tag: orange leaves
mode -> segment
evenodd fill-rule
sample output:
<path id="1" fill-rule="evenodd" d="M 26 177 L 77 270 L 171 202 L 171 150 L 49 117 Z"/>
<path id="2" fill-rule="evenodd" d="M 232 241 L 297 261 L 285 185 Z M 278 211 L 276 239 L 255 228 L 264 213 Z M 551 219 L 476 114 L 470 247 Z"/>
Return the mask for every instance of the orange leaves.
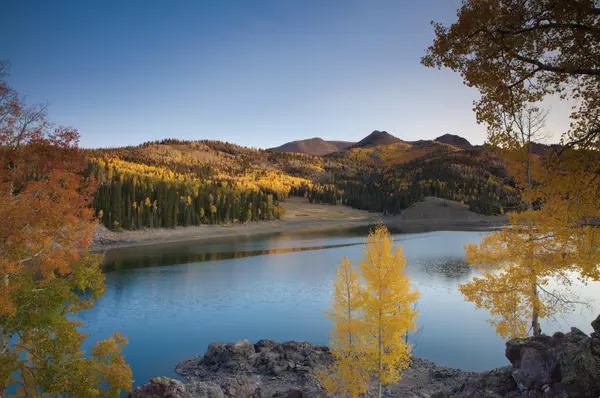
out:
<path id="1" fill-rule="evenodd" d="M 12 295 L 16 288 L 16 286 L 12 285 L 2 286 L 2 289 L 0 289 L 0 316 L 5 315 L 11 316 L 15 314 L 16 310 L 15 306 L 12 300 Z"/>
<path id="2" fill-rule="evenodd" d="M 67 316 L 91 305 L 104 289 L 99 257 L 87 254 L 96 223 L 90 203 L 95 184 L 81 176 L 87 164 L 82 151 L 77 148 L 78 133 L 74 130 L 62 128 L 49 132 L 43 108 L 25 108 L 19 103 L 14 106 L 6 101 L 7 96 L 0 96 L 0 324 L 0 395 L 8 385 L 17 382 L 23 387 L 22 392 L 32 396 L 42 394 L 50 396 L 95 396 L 118 395 L 119 390 L 129 389 L 131 385 L 131 372 L 119 353 L 124 342 L 121 338 L 107 345 L 104 358 L 85 358 L 80 348 L 85 337 L 76 328 L 82 324 L 68 320 Z M 0 90 L 6 89 L 5 83 L 0 80 Z M 100 363 L 108 358 L 113 365 Z M 108 381 L 108 390 L 103 389 L 104 382 Z"/>

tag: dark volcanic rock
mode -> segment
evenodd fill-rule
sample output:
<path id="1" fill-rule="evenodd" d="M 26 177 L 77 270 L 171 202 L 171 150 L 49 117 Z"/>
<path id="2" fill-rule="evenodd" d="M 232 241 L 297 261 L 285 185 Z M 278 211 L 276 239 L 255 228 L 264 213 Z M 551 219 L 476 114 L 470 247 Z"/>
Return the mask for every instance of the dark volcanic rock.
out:
<path id="1" fill-rule="evenodd" d="M 555 333 L 552 337 L 544 335 L 520 339 L 511 339 L 506 344 L 506 356 L 513 366 L 484 373 L 469 379 L 459 388 L 450 392 L 445 396 L 457 398 L 496 397 L 567 398 L 600 398 L 600 340 L 597 331 L 599 317 L 591 324 L 595 331 L 590 337 L 576 327 L 567 333 Z"/>
<path id="2" fill-rule="evenodd" d="M 487 372 L 477 373 L 441 367 L 428 360 L 413 358 L 410 367 L 402 373 L 401 381 L 385 388 L 384 397 L 433 398 L 600 398 L 600 315 L 592 324 L 594 331 L 590 337 L 574 327 L 567 333 L 555 333 L 552 337 L 544 335 L 522 339 L 512 339 L 506 343 L 506 356 L 512 365 Z M 333 357 L 328 347 L 293 341 L 279 344 L 270 340 L 260 340 L 254 345 L 246 339 L 233 343 L 212 343 L 204 356 L 192 358 L 178 364 L 176 372 L 188 380 L 187 384 L 167 378 L 151 379 L 150 383 L 135 389 L 129 396 L 136 398 L 187 398 L 191 397 L 208 398 L 262 398 L 266 397 L 289 398 L 322 398 L 327 396 L 315 374 L 332 363 Z"/>
<path id="3" fill-rule="evenodd" d="M 509 340 L 506 344 L 506 356 L 513 366 L 512 375 L 520 390 L 540 389 L 545 385 L 557 382 L 561 378 L 558 355 L 551 343 L 551 337 L 544 335 L 521 339 L 517 338 Z"/>
<path id="4" fill-rule="evenodd" d="M 593 328 L 595 333 L 594 337 L 599 338 L 600 338 L 600 313 L 598 316 L 591 324 Z"/>
<path id="5" fill-rule="evenodd" d="M 313 397 L 325 397 L 326 395 L 315 375 L 318 370 L 324 369 L 334 360 L 328 347 L 316 346 L 310 343 L 292 341 L 279 344 L 269 340 L 261 340 L 254 345 L 247 340 L 242 340 L 235 343 L 212 343 L 204 356 L 181 362 L 176 369 L 177 373 L 189 380 L 195 390 L 207 383 L 220 385 L 225 397 L 286 397 L 290 396 Z M 245 388 L 231 388 L 234 380 L 239 384 L 242 379 Z"/>
<path id="6" fill-rule="evenodd" d="M 267 397 L 290 398 L 294 397 L 309 398 L 322 398 L 327 396 L 315 375 L 317 371 L 324 369 L 333 362 L 333 357 L 328 347 L 314 345 L 310 343 L 292 341 L 279 344 L 270 340 L 261 340 L 252 346 L 246 339 L 235 343 L 214 343 L 210 345 L 205 355 L 181 362 L 177 367 L 176 372 L 188 380 L 187 392 L 198 397 L 239 397 L 244 398 Z M 428 360 L 414 358 L 410 368 L 403 373 L 402 379 L 397 385 L 389 386 L 384 394 L 385 397 L 431 397 L 440 392 L 459 387 L 467 377 L 476 374 L 442 367 Z M 237 384 L 244 384 L 244 388 L 230 388 Z"/>
<path id="7" fill-rule="evenodd" d="M 140 387 L 136 387 L 128 396 L 132 398 L 186 398 L 191 396 L 187 391 L 186 387 L 182 382 L 164 377 L 151 378 L 148 383 Z"/>

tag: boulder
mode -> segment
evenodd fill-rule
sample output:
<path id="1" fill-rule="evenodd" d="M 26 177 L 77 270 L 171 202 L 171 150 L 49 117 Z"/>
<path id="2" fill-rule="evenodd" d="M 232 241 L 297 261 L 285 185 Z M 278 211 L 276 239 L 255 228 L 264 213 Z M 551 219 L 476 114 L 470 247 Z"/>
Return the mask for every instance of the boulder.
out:
<path id="1" fill-rule="evenodd" d="M 180 381 L 164 377 L 159 377 L 148 380 L 150 381 L 142 386 L 136 387 L 128 396 L 132 398 L 187 398 L 193 396 L 188 393 L 185 385 Z"/>
<path id="2" fill-rule="evenodd" d="M 559 354 L 556 350 L 550 343 L 551 337 L 544 335 L 531 337 L 526 339 L 517 338 L 509 340 L 506 344 L 506 356 L 513 366 L 512 375 L 520 391 L 541 389 L 545 385 L 555 383 L 561 379 L 561 374 L 559 364 Z"/>
<path id="3" fill-rule="evenodd" d="M 333 359 L 328 347 L 321 347 L 305 342 L 287 342 L 279 344 L 270 340 L 261 340 L 253 345 L 246 339 L 233 343 L 211 343 L 204 357 L 198 357 L 179 363 L 176 370 L 178 374 L 187 378 L 190 383 L 195 383 L 198 396 L 205 396 L 198 389 L 206 390 L 207 383 L 217 384 L 224 397 L 254 398 L 261 397 L 286 397 L 290 394 L 295 395 L 300 391 L 303 397 L 324 397 L 325 393 L 315 376 L 315 372 L 326 367 Z"/>
<path id="4" fill-rule="evenodd" d="M 253 344 L 248 340 L 241 340 L 233 344 L 225 343 L 212 343 L 210 344 L 206 353 L 203 358 L 203 362 L 208 368 L 216 370 L 220 369 L 243 370 L 251 357 L 256 353 Z"/>
<path id="5" fill-rule="evenodd" d="M 552 337 L 544 335 L 509 340 L 506 344 L 506 356 L 512 366 L 482 373 L 474 377 L 469 377 L 460 387 L 439 395 L 439 397 L 466 398 L 487 397 L 494 398 L 507 397 L 538 398 L 600 398 L 600 339 L 598 331 L 600 320 L 600 315 L 592 324 L 594 331 L 590 337 L 576 327 L 567 333 L 556 332 Z"/>
<path id="6" fill-rule="evenodd" d="M 600 313 L 597 318 L 593 321 L 591 323 L 592 327 L 594 331 L 594 337 L 599 338 L 600 338 Z"/>
<path id="7" fill-rule="evenodd" d="M 600 398 L 600 315 L 591 323 L 594 330 L 590 337 L 580 330 L 573 327 L 567 334 L 558 332 L 551 336 L 543 335 L 520 339 L 511 339 L 506 344 L 506 356 L 511 366 L 480 373 L 475 373 L 441 367 L 430 361 L 416 358 L 412 359 L 410 368 L 403 372 L 400 382 L 387 388 L 384 396 L 418 398 Z M 187 384 L 168 378 L 151 379 L 146 385 L 136 388 L 129 396 L 135 398 L 186 398 L 190 397 L 209 398 L 325 398 L 327 394 L 316 377 L 317 372 L 326 368 L 335 360 L 328 347 L 318 346 L 305 342 L 292 341 L 279 344 L 270 340 L 261 340 L 254 344 L 247 340 L 241 340 L 235 343 L 211 343 L 205 355 L 180 362 L 175 371 L 188 380 Z"/>

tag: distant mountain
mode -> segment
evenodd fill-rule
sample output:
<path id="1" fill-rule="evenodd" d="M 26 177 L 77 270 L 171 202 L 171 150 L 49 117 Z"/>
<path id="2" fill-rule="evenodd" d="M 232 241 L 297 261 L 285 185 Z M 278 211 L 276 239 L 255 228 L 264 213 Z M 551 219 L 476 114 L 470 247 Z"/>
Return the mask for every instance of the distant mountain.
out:
<path id="1" fill-rule="evenodd" d="M 274 148 L 270 148 L 267 150 L 274 152 L 284 152 L 299 153 L 311 155 L 317 155 L 321 156 L 341 150 L 353 145 L 353 142 L 339 141 L 326 141 L 320 138 L 316 137 L 311 139 L 293 141 Z"/>
<path id="2" fill-rule="evenodd" d="M 325 142 L 327 142 L 335 146 L 338 150 L 342 150 L 350 147 L 356 144 L 356 142 L 344 141 L 333 141 L 329 140 Z"/>
<path id="3" fill-rule="evenodd" d="M 380 131 L 376 130 L 366 137 L 361 140 L 357 143 L 352 146 L 352 148 L 367 148 L 392 144 L 403 141 L 398 138 L 392 135 L 385 131 Z"/>
<path id="4" fill-rule="evenodd" d="M 435 141 L 455 146 L 461 148 L 468 148 L 472 147 L 471 143 L 466 139 L 457 135 L 449 134 L 445 134 L 441 136 L 436 138 Z"/>

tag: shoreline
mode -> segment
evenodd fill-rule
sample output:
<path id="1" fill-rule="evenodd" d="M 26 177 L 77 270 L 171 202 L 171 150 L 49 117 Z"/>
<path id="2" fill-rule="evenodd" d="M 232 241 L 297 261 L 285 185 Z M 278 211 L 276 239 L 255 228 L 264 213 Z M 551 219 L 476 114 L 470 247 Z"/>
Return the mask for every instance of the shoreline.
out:
<path id="1" fill-rule="evenodd" d="M 400 379 L 384 388 L 382 397 L 430 398 L 521 397 L 525 396 L 546 397 L 574 397 L 589 398 L 600 396 L 600 374 L 596 371 L 600 359 L 600 318 L 599 314 L 591 323 L 593 331 L 589 335 L 574 327 L 569 332 L 510 339 L 505 344 L 506 366 L 482 372 L 472 372 L 440 365 L 428 359 L 412 357 L 408 368 L 402 371 Z M 318 375 L 334 364 L 335 358 L 329 346 L 318 346 L 305 341 L 290 341 L 278 343 L 272 340 L 260 340 L 253 344 L 250 340 L 240 340 L 230 343 L 216 342 L 209 344 L 205 354 L 178 362 L 174 372 L 186 382 L 164 377 L 151 378 L 148 383 L 135 387 L 128 397 L 135 398 L 195 398 L 254 398 L 258 397 L 299 398 L 307 397 L 324 398 L 330 396 L 324 388 Z M 368 386 L 372 393 L 377 389 L 372 379 Z"/>
<path id="2" fill-rule="evenodd" d="M 207 225 L 184 227 L 180 227 L 172 229 L 164 228 L 117 232 L 110 231 L 103 226 L 98 226 L 91 249 L 94 252 L 105 252 L 113 249 L 150 246 L 148 245 L 205 241 L 215 239 L 254 236 L 262 236 L 286 232 L 322 232 L 330 230 L 348 228 L 365 227 L 376 224 L 379 219 L 366 219 L 368 220 L 326 221 L 314 222 L 274 221 L 262 221 L 243 224 Z M 489 231 L 505 224 L 500 222 L 474 221 L 457 221 L 435 220 L 422 221 L 410 220 L 391 220 L 385 217 L 380 218 L 390 229 L 405 233 L 416 233 L 448 230 L 463 231 Z"/>
<path id="3" fill-rule="evenodd" d="M 92 252 L 104 252 L 112 249 L 184 242 L 192 242 L 223 238 L 233 238 L 243 236 L 257 236 L 288 232 L 321 232 L 334 229 L 352 228 L 370 226 L 381 220 L 389 228 L 400 233 L 414 233 L 444 230 L 472 231 L 493 229 L 506 224 L 506 217 L 498 216 L 485 216 L 466 211 L 458 204 L 449 206 L 436 198 L 427 198 L 400 214 L 392 216 L 355 209 L 342 205 L 309 204 L 307 200 L 299 198 L 289 198 L 282 204 L 286 210 L 286 218 L 281 220 L 257 221 L 248 223 L 208 224 L 186 227 L 145 229 L 114 232 L 99 224 L 96 229 L 91 248 Z"/>

